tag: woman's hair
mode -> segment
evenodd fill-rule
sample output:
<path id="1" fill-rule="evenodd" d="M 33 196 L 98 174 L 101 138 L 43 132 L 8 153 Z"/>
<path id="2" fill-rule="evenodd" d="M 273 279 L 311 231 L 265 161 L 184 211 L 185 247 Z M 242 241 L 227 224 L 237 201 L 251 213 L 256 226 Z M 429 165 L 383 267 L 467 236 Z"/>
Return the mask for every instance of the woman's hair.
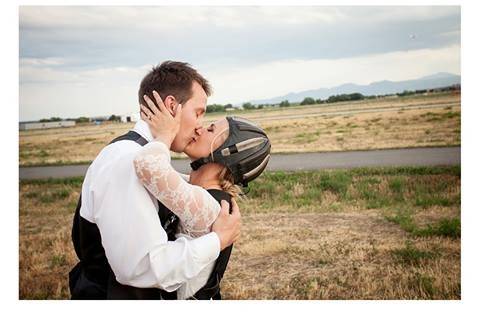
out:
<path id="1" fill-rule="evenodd" d="M 219 174 L 219 180 L 222 190 L 226 192 L 232 196 L 232 198 L 237 198 L 241 195 L 243 194 L 241 189 L 238 185 L 234 184 L 234 178 L 230 171 L 225 165 Z"/>

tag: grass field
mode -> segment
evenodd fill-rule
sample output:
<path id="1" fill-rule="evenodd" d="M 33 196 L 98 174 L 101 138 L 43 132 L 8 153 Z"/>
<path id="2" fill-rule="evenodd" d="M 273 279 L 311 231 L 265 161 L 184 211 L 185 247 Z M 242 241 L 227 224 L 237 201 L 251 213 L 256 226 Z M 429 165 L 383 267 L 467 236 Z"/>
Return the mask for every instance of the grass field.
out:
<path id="1" fill-rule="evenodd" d="M 224 299 L 461 299 L 460 254 L 460 166 L 448 167 L 431 167 L 378 168 L 303 172 L 266 172 L 252 184 L 247 198 L 240 202 L 242 214 L 242 237 L 235 246 L 222 285 Z M 68 299 L 67 273 L 77 261 L 70 239 L 71 222 L 83 178 L 20 181 L 19 252 L 20 261 L 19 299 Z"/>
<path id="2" fill-rule="evenodd" d="M 351 150 L 362 150 L 411 147 L 460 145 L 460 98 L 459 94 L 442 94 L 397 98 L 387 98 L 354 102 L 316 105 L 233 112 L 259 123 L 265 129 L 272 143 L 272 153 L 279 153 Z M 19 132 L 19 159 L 21 166 L 89 163 L 107 143 L 117 136 L 129 130 L 133 124 L 107 123 L 100 125 L 88 125 L 57 129 L 23 131 Z M 207 123 L 226 115 L 227 114 L 208 114 L 205 119 Z"/>

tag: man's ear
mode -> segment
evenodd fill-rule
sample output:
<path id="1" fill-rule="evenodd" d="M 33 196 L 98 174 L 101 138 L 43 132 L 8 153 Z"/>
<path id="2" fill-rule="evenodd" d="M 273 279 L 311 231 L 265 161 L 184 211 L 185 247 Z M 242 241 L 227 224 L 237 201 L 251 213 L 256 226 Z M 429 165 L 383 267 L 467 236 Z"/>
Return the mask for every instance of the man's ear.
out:
<path id="1" fill-rule="evenodd" d="M 175 111 L 174 113 L 175 108 L 178 103 L 178 102 L 174 96 L 170 95 L 169 95 L 165 98 L 164 103 L 165 106 L 170 113 L 173 117 L 175 115 Z"/>

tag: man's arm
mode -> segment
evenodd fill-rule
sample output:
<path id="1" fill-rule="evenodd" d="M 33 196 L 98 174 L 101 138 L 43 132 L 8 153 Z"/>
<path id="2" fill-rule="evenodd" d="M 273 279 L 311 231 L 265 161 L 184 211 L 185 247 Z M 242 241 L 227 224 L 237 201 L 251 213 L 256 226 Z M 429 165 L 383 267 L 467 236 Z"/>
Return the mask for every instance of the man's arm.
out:
<path id="1" fill-rule="evenodd" d="M 155 205 L 156 203 L 138 180 L 134 171 L 133 164 L 134 151 L 117 160 L 115 165 L 108 165 L 108 174 L 102 168 L 102 175 L 97 172 L 99 178 L 92 184 L 97 186 L 93 192 L 105 190 L 104 194 L 97 194 L 92 202 L 96 208 L 95 222 L 100 230 L 103 246 L 109 263 L 116 277 L 117 281 L 123 284 L 142 288 L 155 287 L 170 291 L 174 291 L 183 283 L 196 276 L 204 268 L 218 257 L 219 251 L 234 242 L 239 235 L 240 225 L 238 208 L 232 207 L 233 211 L 232 215 L 228 215 L 228 206 L 223 204 L 220 214 L 212 228 L 213 232 L 199 238 L 188 240 L 184 238 L 169 242 L 166 234 L 161 225 Z M 104 184 L 103 188 L 98 186 Z"/>
<path id="2" fill-rule="evenodd" d="M 220 250 L 220 242 L 216 233 L 212 232 L 204 236 L 190 240 L 182 237 L 174 241 L 166 241 L 165 243 L 155 246 L 144 258 L 140 260 L 137 266 L 129 274 L 116 274 L 117 281 L 123 284 L 138 287 L 156 287 L 170 292 L 176 290 L 185 282 L 197 276 L 199 272 L 212 262 L 218 257 Z"/>

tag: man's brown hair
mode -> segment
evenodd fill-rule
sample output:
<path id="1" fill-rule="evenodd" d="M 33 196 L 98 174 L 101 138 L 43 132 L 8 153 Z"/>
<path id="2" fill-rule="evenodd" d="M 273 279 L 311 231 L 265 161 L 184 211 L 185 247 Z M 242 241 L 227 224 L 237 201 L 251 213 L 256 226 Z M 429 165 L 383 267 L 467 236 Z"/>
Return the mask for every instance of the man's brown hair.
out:
<path id="1" fill-rule="evenodd" d="M 203 89 L 209 97 L 211 94 L 211 87 L 207 80 L 187 63 L 183 62 L 170 61 L 166 61 L 154 67 L 153 67 L 151 71 L 145 76 L 141 82 L 138 94 L 139 103 L 148 107 L 143 97 L 145 94 L 153 101 L 155 101 L 152 92 L 154 90 L 158 92 L 162 99 L 164 99 L 169 95 L 174 96 L 179 103 L 183 104 L 191 98 L 193 94 L 192 90 L 193 82 L 196 81 Z"/>

